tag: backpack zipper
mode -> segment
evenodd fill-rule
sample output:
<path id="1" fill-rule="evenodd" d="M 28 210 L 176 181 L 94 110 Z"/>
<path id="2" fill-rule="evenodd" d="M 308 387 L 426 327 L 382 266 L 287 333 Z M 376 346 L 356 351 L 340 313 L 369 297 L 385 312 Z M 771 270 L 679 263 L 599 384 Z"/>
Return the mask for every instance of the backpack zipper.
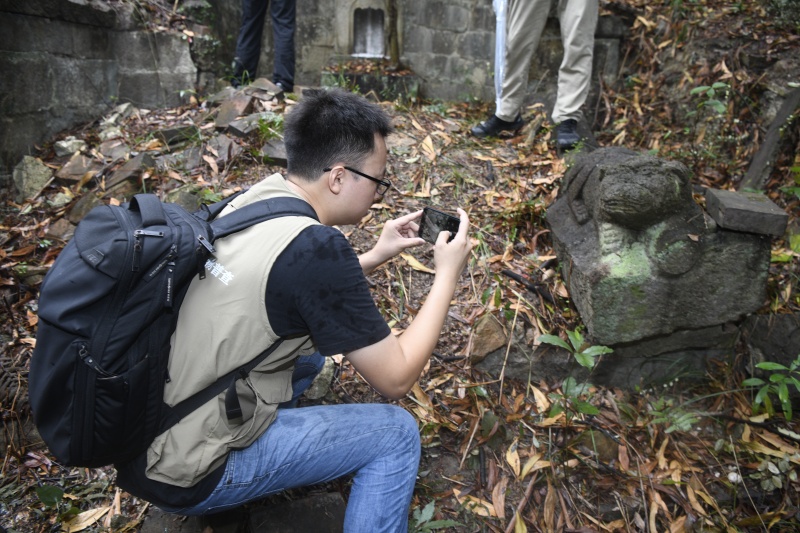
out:
<path id="1" fill-rule="evenodd" d="M 140 266 L 140 258 L 143 246 L 143 243 L 141 237 L 146 236 L 157 237 L 161 238 L 165 235 L 163 231 L 156 231 L 140 229 L 134 230 L 134 253 L 133 258 L 132 271 L 138 271 Z"/>
<path id="2" fill-rule="evenodd" d="M 98 374 L 102 376 L 107 378 L 111 378 L 116 377 L 103 369 L 99 365 L 93 358 L 89 352 L 86 344 L 82 343 L 80 345 L 78 354 L 81 360 L 91 368 Z"/>

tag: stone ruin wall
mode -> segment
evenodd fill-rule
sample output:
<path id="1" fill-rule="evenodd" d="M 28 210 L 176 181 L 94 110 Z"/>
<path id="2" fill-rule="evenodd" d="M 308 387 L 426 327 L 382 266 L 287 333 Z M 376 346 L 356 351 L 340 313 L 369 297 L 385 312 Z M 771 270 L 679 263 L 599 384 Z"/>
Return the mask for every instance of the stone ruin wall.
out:
<path id="1" fill-rule="evenodd" d="M 0 190 L 9 187 L 11 171 L 24 155 L 59 132 L 97 118 L 119 103 L 130 102 L 143 109 L 178 106 L 193 90 L 205 95 L 219 88 L 216 79 L 225 75 L 233 57 L 241 10 L 240 1 L 181 0 L 180 7 L 199 21 L 188 25 L 196 37 L 190 41 L 185 34 L 143 31 L 132 3 L 115 4 L 113 9 L 100 0 L 0 0 L 0 135 Z M 411 0 L 398 3 L 402 61 L 419 77 L 421 96 L 445 101 L 484 100 L 494 99 L 493 70 L 495 18 L 490 2 L 479 0 L 433 1 Z M 347 24 L 356 8 L 383 4 L 382 0 L 298 0 L 296 45 L 298 85 L 319 85 L 322 69 L 348 56 L 352 46 L 352 24 Z M 549 23 L 531 67 L 531 100 L 551 104 L 555 94 L 555 76 L 562 53 L 556 18 Z M 615 17 L 601 17 L 597 35 L 594 81 L 601 77 L 608 84 L 616 78 L 620 41 L 625 30 Z M 271 73 L 271 32 L 267 27 L 259 75 Z M 594 86 L 589 103 L 596 100 L 600 88 Z"/>

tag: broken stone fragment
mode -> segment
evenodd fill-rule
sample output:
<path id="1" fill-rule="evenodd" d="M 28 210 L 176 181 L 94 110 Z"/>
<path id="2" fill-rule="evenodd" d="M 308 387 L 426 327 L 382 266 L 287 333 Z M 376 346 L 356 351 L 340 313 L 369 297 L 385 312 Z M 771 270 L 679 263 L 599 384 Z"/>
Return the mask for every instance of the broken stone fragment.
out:
<path id="1" fill-rule="evenodd" d="M 75 226 L 63 217 L 48 226 L 45 234 L 45 238 L 56 239 L 63 241 L 69 241 L 74 234 Z"/>
<path id="2" fill-rule="evenodd" d="M 126 143 L 120 139 L 112 139 L 101 143 L 97 148 L 100 154 L 110 162 L 114 162 L 125 159 L 130 152 L 130 149 Z"/>
<path id="3" fill-rule="evenodd" d="M 63 192 L 59 192 L 51 199 L 47 203 L 52 207 L 57 209 L 66 205 L 70 203 L 74 197 L 70 194 L 67 194 Z"/>
<path id="4" fill-rule="evenodd" d="M 77 151 L 72 157 L 56 174 L 56 178 L 72 183 L 80 182 L 87 173 L 95 173 L 100 171 L 104 166 L 92 158 L 84 155 Z"/>
<path id="5" fill-rule="evenodd" d="M 201 202 L 197 189 L 194 185 L 184 185 L 167 193 L 165 198 L 166 202 L 173 203 L 179 205 L 190 212 L 194 212 L 200 208 Z"/>
<path id="6" fill-rule="evenodd" d="M 488 354 L 506 345 L 508 338 L 502 326 L 493 314 L 487 313 L 479 319 L 473 330 L 469 355 L 471 364 L 475 365 L 484 360 Z"/>
<path id="7" fill-rule="evenodd" d="M 262 146 L 260 153 L 261 156 L 273 164 L 279 165 L 285 168 L 287 165 L 287 159 L 285 146 L 283 141 L 279 139 L 272 139 Z"/>
<path id="8" fill-rule="evenodd" d="M 200 138 L 200 130 L 194 125 L 186 125 L 162 129 L 155 132 L 155 135 L 162 140 L 165 144 L 169 146 L 181 143 L 187 141 L 196 140 Z"/>
<path id="9" fill-rule="evenodd" d="M 207 98 L 206 101 L 209 104 L 216 104 L 220 102 L 223 102 L 232 98 L 239 92 L 236 89 L 230 86 L 226 86 L 221 90 Z"/>
<path id="10" fill-rule="evenodd" d="M 236 157 L 243 151 L 242 147 L 237 143 L 231 140 L 227 135 L 219 134 L 214 137 L 208 142 L 207 147 L 211 150 L 216 153 L 216 161 L 223 166 Z"/>
<path id="11" fill-rule="evenodd" d="M 77 225 L 91 209 L 101 204 L 101 202 L 92 192 L 87 194 L 83 194 L 68 212 L 66 216 L 67 220 L 71 223 Z"/>
<path id="12" fill-rule="evenodd" d="M 263 120 L 269 122 L 276 120 L 279 116 L 271 112 L 264 112 L 260 113 L 255 113 L 234 121 L 228 126 L 228 131 L 232 134 L 238 137 L 243 138 L 255 131 L 259 128 L 259 122 Z"/>
<path id="13" fill-rule="evenodd" d="M 78 151 L 86 149 L 87 145 L 84 141 L 71 136 L 54 144 L 54 150 L 57 156 L 61 157 L 73 154 Z"/>
<path id="14" fill-rule="evenodd" d="M 253 97 L 246 95 L 239 95 L 222 103 L 218 110 L 215 120 L 215 127 L 222 129 L 227 127 L 240 116 L 248 114 L 252 111 L 253 101 Z"/>
<path id="15" fill-rule="evenodd" d="M 709 189 L 706 193 L 706 208 L 710 215 L 720 227 L 732 230 L 778 237 L 783 236 L 788 223 L 788 214 L 769 199 L 766 195 L 757 193 Z"/>
<path id="16" fill-rule="evenodd" d="M 101 141 L 106 141 L 112 139 L 123 137 L 123 134 L 120 128 L 116 126 L 110 126 L 100 131 L 98 135 Z"/>
<path id="17" fill-rule="evenodd" d="M 131 159 L 114 172 L 106 182 L 106 188 L 109 189 L 129 179 L 137 179 L 145 169 L 155 167 L 155 160 L 152 154 L 148 152 L 143 152 Z"/>
<path id="18" fill-rule="evenodd" d="M 40 160 L 31 156 L 24 156 L 20 162 L 13 170 L 13 180 L 17 191 L 16 202 L 21 203 L 28 199 L 32 199 L 42 191 L 52 177 L 52 170 L 48 167 Z"/>

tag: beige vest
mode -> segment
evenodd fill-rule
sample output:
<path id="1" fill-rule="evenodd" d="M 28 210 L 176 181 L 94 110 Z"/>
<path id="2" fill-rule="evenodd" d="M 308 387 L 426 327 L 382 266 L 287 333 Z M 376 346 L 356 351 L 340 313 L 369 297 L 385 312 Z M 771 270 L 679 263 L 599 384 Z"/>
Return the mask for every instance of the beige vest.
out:
<path id="1" fill-rule="evenodd" d="M 166 384 L 164 400 L 172 406 L 215 381 L 219 377 L 253 359 L 277 339 L 267 317 L 265 298 L 267 279 L 276 258 L 302 230 L 318 222 L 305 216 L 279 218 L 258 224 L 214 243 L 217 253 L 206 265 L 206 279 L 193 281 L 181 306 L 177 328 L 173 336 L 169 367 L 170 382 Z M 264 432 L 275 417 L 277 404 L 291 398 L 291 378 L 294 360 L 298 355 L 312 353 L 314 349 L 309 336 L 285 339 L 283 344 L 251 373 L 247 380 L 239 380 L 236 386 L 244 417 L 236 424 L 228 421 L 225 412 L 225 392 L 208 402 L 155 440 L 147 450 L 147 478 L 182 487 L 190 487 L 221 464 L 230 450 L 247 447 Z M 260 199 L 278 196 L 298 196 L 288 188 L 281 174 L 274 174 L 232 201 L 221 215 Z"/>

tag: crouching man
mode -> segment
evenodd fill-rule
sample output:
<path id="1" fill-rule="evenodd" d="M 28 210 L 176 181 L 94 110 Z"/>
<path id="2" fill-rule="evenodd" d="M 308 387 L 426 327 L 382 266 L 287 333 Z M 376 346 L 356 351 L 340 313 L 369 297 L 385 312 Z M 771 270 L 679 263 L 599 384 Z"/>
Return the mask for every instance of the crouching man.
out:
<path id="1" fill-rule="evenodd" d="M 345 532 L 406 532 L 409 507 L 418 468 L 420 445 L 416 420 L 402 408 L 387 404 L 336 405 L 278 409 L 295 401 L 317 373 L 325 356 L 343 353 L 358 372 L 379 392 L 390 399 L 402 399 L 419 377 L 438 340 L 458 279 L 471 253 L 467 214 L 459 209 L 460 227 L 451 243 L 446 232 L 441 233 L 434 247 L 435 277 L 431 290 L 411 325 L 399 336 L 393 335 L 374 303 L 364 276 L 405 249 L 423 244 L 418 229 L 419 211 L 386 223 L 374 248 L 358 257 L 336 225 L 356 224 L 391 186 L 386 177 L 387 150 L 385 140 L 392 127 L 383 109 L 356 95 L 340 90 L 311 91 L 286 115 L 284 136 L 288 162 L 286 178 L 278 174 L 267 177 L 232 202 L 227 211 L 265 198 L 287 196 L 303 199 L 314 209 L 320 222 L 299 215 L 270 220 L 216 242 L 215 266 L 226 274 L 193 281 L 183 303 L 172 342 L 165 401 L 172 406 L 266 350 L 279 338 L 285 339 L 274 353 L 235 386 L 242 414 L 232 420 L 226 414 L 226 393 L 220 395 L 156 438 L 146 453 L 130 463 L 117 465 L 119 486 L 167 511 L 187 515 L 219 512 L 291 488 L 313 485 L 354 473 L 345 519 Z"/>

